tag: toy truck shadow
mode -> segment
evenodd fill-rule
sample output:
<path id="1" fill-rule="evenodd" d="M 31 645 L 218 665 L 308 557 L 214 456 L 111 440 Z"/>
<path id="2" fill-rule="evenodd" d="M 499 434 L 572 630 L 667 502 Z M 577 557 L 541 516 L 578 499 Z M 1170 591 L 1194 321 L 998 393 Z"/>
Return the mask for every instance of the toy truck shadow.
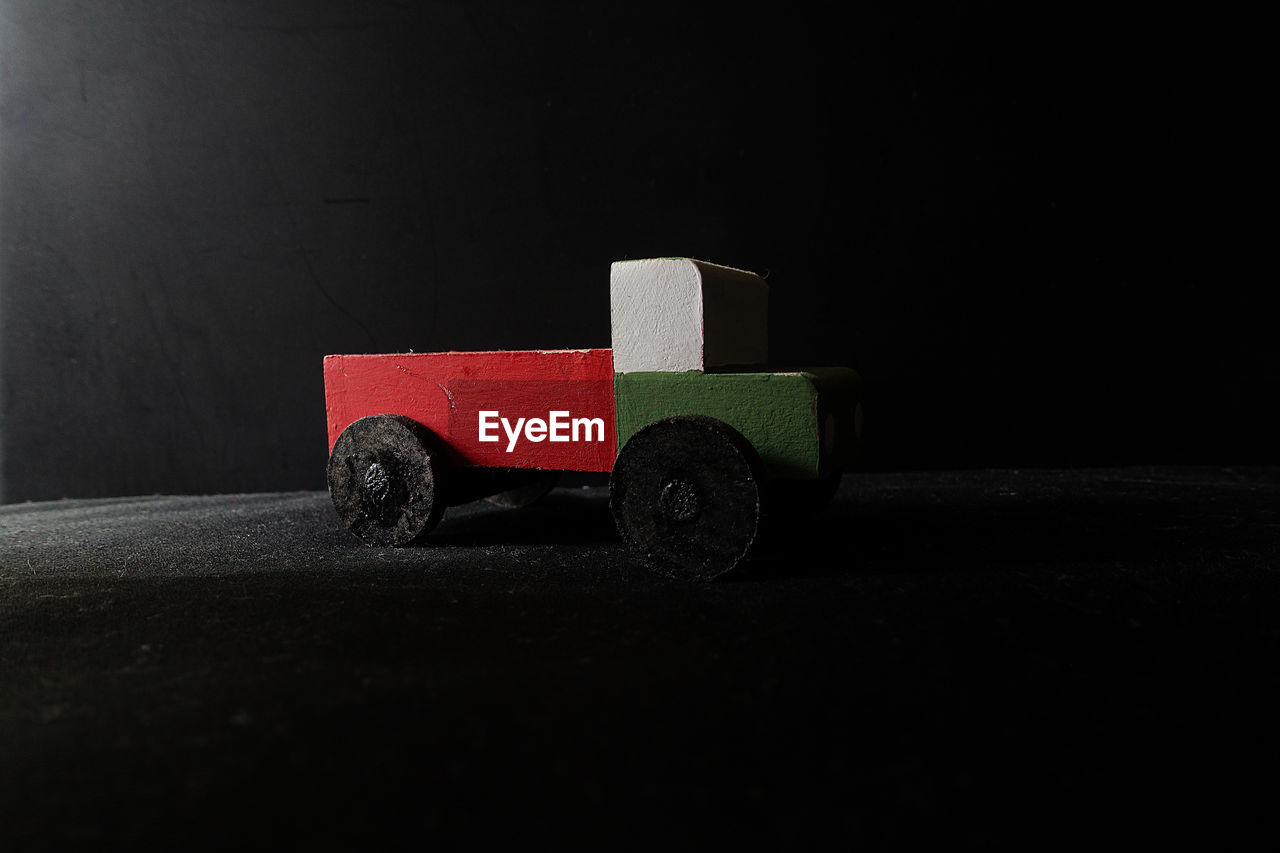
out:
<path id="1" fill-rule="evenodd" d="M 485 499 L 449 508 L 441 522 L 430 534 L 415 541 L 413 546 L 541 546 L 545 545 L 592 546 L 608 545 L 619 542 L 619 533 L 610 507 L 608 486 L 556 487 L 529 505 L 510 507 Z M 819 540 L 824 547 L 845 537 L 840 526 L 847 513 L 831 505 L 806 514 L 787 513 L 781 517 L 767 515 L 761 519 L 759 535 L 752 551 L 751 565 L 755 565 L 780 548 L 793 552 L 797 544 L 806 545 Z M 740 565 L 733 573 L 735 577 L 744 571 Z"/>
<path id="2" fill-rule="evenodd" d="M 611 272 L 612 349 L 328 356 L 324 366 L 330 453 L 327 479 L 335 508 L 349 530 L 368 544 L 398 546 L 421 542 L 437 526 L 446 508 L 486 497 L 511 508 L 529 505 L 548 492 L 560 471 L 609 473 L 609 511 L 620 536 L 655 570 L 674 577 L 708 581 L 730 572 L 757 551 L 762 530 L 822 508 L 855 457 L 861 429 L 861 388 L 857 374 L 845 368 L 767 372 L 767 287 L 755 274 L 686 259 L 615 262 Z"/>

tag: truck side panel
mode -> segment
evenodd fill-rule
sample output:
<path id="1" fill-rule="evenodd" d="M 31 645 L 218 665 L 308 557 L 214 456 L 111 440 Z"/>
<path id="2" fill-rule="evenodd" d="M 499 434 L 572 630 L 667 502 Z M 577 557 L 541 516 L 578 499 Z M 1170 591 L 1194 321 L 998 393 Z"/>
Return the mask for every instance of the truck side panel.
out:
<path id="1" fill-rule="evenodd" d="M 613 363 L 610 349 L 590 350 L 419 353 L 375 355 L 332 355 L 325 358 L 324 367 L 329 449 L 348 424 L 364 416 L 400 413 L 431 429 L 446 447 L 455 465 L 610 472 L 616 453 Z M 552 437 L 551 430 L 526 429 L 534 418 L 548 425 L 553 418 L 563 426 Z M 482 413 L 489 426 L 484 433 L 490 441 L 480 441 Z"/>
<path id="2" fill-rule="evenodd" d="M 856 447 L 854 407 L 861 389 L 857 374 L 843 367 L 788 373 L 744 372 L 728 373 L 676 372 L 634 372 L 615 375 L 619 446 L 643 426 L 662 417 L 683 414 L 698 414 L 718 418 L 738 430 L 757 450 L 771 477 L 778 479 L 815 479 L 848 467 Z"/>

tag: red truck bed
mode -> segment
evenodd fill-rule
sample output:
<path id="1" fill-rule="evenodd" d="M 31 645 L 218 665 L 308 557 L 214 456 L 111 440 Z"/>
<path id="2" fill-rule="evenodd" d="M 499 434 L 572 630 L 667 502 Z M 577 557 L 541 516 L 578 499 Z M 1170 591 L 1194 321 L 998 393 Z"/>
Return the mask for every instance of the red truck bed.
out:
<path id="1" fill-rule="evenodd" d="M 617 452 L 612 355 L 609 349 L 586 350 L 465 352 L 327 356 L 324 365 L 329 450 L 347 425 L 364 416 L 400 413 L 431 429 L 447 447 L 455 464 L 479 466 L 610 472 Z"/>

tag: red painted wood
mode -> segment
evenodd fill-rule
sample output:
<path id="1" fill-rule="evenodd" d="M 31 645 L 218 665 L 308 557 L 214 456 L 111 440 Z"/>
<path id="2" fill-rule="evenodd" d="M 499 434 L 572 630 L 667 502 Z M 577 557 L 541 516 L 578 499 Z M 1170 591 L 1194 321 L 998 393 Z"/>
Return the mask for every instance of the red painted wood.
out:
<path id="1" fill-rule="evenodd" d="M 329 447 L 330 451 L 344 428 L 359 417 L 381 414 L 398 414 L 410 417 L 432 430 L 450 450 L 454 463 L 487 467 L 509 467 L 608 472 L 616 456 L 616 427 L 612 359 L 609 349 L 554 351 L 455 352 L 422 354 L 332 355 L 325 358 L 324 367 Z M 500 424 L 490 433 L 499 436 L 496 442 L 479 442 L 479 411 L 496 411 L 514 428 L 520 418 L 548 420 L 552 411 L 569 412 L 568 418 L 600 418 L 603 422 L 603 440 L 595 429 L 588 441 L 580 428 L 578 441 L 529 441 L 523 430 L 510 453 L 508 432 Z"/>

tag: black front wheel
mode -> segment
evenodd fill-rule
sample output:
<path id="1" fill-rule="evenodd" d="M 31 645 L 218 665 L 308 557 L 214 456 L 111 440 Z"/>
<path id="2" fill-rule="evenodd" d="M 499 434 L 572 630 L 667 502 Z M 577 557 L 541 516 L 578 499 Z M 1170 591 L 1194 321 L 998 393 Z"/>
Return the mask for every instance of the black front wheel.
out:
<path id="1" fill-rule="evenodd" d="M 610 480 L 610 506 L 622 539 L 644 554 L 654 568 L 668 576 L 691 580 L 709 580 L 725 575 L 746 559 L 756 543 L 761 520 L 764 489 L 763 467 L 752 445 L 732 427 L 714 418 L 689 415 L 658 420 L 642 428 L 627 441 L 616 461 Z"/>
<path id="2" fill-rule="evenodd" d="M 368 544 L 383 546 L 404 546 L 424 536 L 439 522 L 445 507 L 441 489 L 442 459 L 431 431 L 413 420 L 399 415 L 379 415 L 359 419 L 348 426 L 340 435 L 330 456 L 327 469 L 329 490 L 337 513 L 350 531 Z"/>

